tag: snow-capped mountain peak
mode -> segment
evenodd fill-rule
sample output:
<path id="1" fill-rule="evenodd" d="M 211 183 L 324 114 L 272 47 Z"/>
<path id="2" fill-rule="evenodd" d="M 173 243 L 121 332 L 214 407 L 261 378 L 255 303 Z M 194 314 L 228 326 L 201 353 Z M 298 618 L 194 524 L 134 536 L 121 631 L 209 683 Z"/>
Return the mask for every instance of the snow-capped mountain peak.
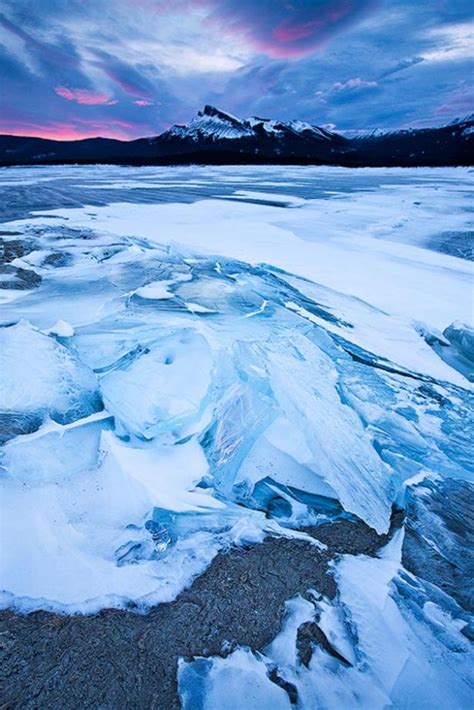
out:
<path id="1" fill-rule="evenodd" d="M 196 141 L 203 138 L 215 140 L 228 139 L 236 139 L 253 135 L 253 131 L 246 121 L 239 119 L 231 114 L 222 111 L 210 105 L 206 105 L 202 110 L 198 111 L 197 115 L 187 124 L 173 126 L 168 133 L 174 137 L 190 138 Z"/>
<path id="2" fill-rule="evenodd" d="M 204 117 L 218 119 L 223 121 L 231 123 L 237 126 L 243 123 L 242 119 L 240 119 L 234 115 L 228 112 L 225 112 L 211 105 L 205 105 L 203 109 L 198 111 L 197 116 L 199 117 L 206 118 Z"/>
<path id="3" fill-rule="evenodd" d="M 332 134 L 318 127 L 302 121 L 297 120 L 286 122 L 254 116 L 246 119 L 241 119 L 229 113 L 207 104 L 186 125 L 175 125 L 167 132 L 166 136 L 192 139 L 194 141 L 204 139 L 213 141 L 246 138 L 260 138 L 264 137 L 282 139 L 286 136 L 296 138 L 327 140 L 332 139 Z"/>
<path id="4" fill-rule="evenodd" d="M 291 120 L 286 124 L 290 129 L 299 134 L 304 134 L 310 136 L 314 138 L 326 140 L 330 140 L 332 135 L 329 131 L 319 127 L 300 120 Z"/>

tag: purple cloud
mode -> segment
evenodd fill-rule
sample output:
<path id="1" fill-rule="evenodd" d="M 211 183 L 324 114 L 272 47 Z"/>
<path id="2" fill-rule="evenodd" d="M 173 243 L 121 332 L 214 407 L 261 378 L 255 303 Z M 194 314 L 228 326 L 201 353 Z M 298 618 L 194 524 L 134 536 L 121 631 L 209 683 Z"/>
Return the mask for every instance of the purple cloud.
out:
<path id="1" fill-rule="evenodd" d="M 446 98 L 442 104 L 437 107 L 435 114 L 440 116 L 447 115 L 455 115 L 459 117 L 463 117 L 469 114 L 473 111 L 473 95 L 471 86 L 464 82 L 462 82 L 461 86 Z"/>
<path id="2" fill-rule="evenodd" d="M 144 73 L 139 71 L 133 66 L 102 50 L 94 50 L 94 53 L 97 58 L 92 64 L 98 68 L 125 93 L 138 99 L 151 101 L 153 96 L 154 88 L 153 84 L 149 81 Z"/>
<path id="3" fill-rule="evenodd" d="M 287 0 L 263 0 L 256 6 L 253 0 L 227 0 L 216 2 L 212 0 L 203 0 L 204 4 L 212 5 L 210 20 L 229 32 L 242 34 L 251 42 L 256 50 L 275 58 L 298 58 L 322 48 L 336 35 L 355 24 L 378 5 L 377 0 L 295 0 L 291 2 Z"/>

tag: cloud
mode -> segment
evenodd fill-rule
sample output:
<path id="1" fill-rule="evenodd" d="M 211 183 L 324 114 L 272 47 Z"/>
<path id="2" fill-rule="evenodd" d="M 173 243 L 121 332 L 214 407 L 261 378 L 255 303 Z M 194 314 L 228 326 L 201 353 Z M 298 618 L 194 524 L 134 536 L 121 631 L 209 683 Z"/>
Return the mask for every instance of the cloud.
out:
<path id="1" fill-rule="evenodd" d="M 137 106 L 146 107 L 154 105 L 154 102 L 150 100 L 146 99 L 138 99 L 132 102 Z"/>
<path id="2" fill-rule="evenodd" d="M 426 60 L 424 59 L 426 58 L 419 56 L 401 60 L 391 67 L 387 69 L 381 73 L 379 78 L 382 79 L 387 77 L 398 73 L 404 70 L 414 66 Z"/>
<path id="3" fill-rule="evenodd" d="M 333 90 L 337 91 L 341 91 L 354 90 L 365 88 L 374 88 L 378 86 L 378 84 L 376 81 L 372 81 L 364 80 L 359 77 L 349 79 L 344 82 L 335 82 L 333 85 Z"/>
<path id="4" fill-rule="evenodd" d="M 443 103 L 436 108 L 435 114 L 440 116 L 463 117 L 473 112 L 473 103 L 472 88 L 464 82 L 462 82 L 461 86 L 446 98 Z"/>
<path id="5" fill-rule="evenodd" d="M 55 44 L 39 40 L 21 27 L 8 19 L 5 15 L 0 13 L 0 25 L 4 30 L 22 41 L 25 51 L 34 57 L 40 67 L 47 71 L 52 68 L 58 73 L 62 74 L 68 71 L 75 70 L 79 70 L 81 62 L 80 56 L 75 47 L 64 37 L 54 43 Z"/>
<path id="6" fill-rule="evenodd" d="M 150 100 L 153 94 L 153 86 L 148 80 L 144 74 L 140 72 L 132 65 L 119 59 L 115 56 L 102 50 L 96 49 L 92 51 L 96 58 L 91 64 L 99 69 L 125 93 L 131 96 L 143 99 Z"/>
<path id="7" fill-rule="evenodd" d="M 90 105 L 114 105 L 118 103 L 118 100 L 114 100 L 104 94 L 96 93 L 83 89 L 71 89 L 61 86 L 57 86 L 54 90 L 57 95 L 69 101 L 74 101 L 79 104 Z"/>
<path id="8" fill-rule="evenodd" d="M 298 0 L 291 2 L 284 0 L 260 0 L 257 7 L 253 0 L 220 0 L 216 2 L 207 2 L 213 9 L 209 19 L 226 31 L 239 34 L 250 42 L 256 50 L 275 58 L 295 58 L 304 56 L 327 45 L 332 38 L 358 22 L 379 4 L 376 0 Z"/>
<path id="9" fill-rule="evenodd" d="M 433 46 L 427 51 L 423 53 L 423 58 L 430 61 L 443 62 L 464 59 L 471 59 L 474 40 L 474 32 L 472 22 L 467 22 L 432 28 L 426 33 L 426 37 L 431 41 Z"/>

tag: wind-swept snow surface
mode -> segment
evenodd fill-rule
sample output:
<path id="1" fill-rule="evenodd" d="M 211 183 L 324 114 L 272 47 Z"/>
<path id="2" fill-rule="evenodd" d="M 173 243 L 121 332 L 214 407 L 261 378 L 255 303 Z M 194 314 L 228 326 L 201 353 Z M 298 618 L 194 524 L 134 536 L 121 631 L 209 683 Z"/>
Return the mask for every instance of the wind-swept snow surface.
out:
<path id="1" fill-rule="evenodd" d="M 301 535 L 299 529 L 336 519 L 360 520 L 380 534 L 388 532 L 393 505 L 407 509 L 406 523 L 379 558 L 345 556 L 336 561 L 337 599 L 312 597 L 290 601 L 287 624 L 265 653 L 239 648 L 222 658 L 180 663 L 179 681 L 184 707 L 224 708 L 227 689 L 248 686 L 246 707 L 363 708 L 406 707 L 407 696 L 419 707 L 434 707 L 415 694 L 415 685 L 423 675 L 442 707 L 468 707 L 468 603 L 444 566 L 465 540 L 468 515 L 457 517 L 472 468 L 471 418 L 473 369 L 472 270 L 468 247 L 470 175 L 466 170 L 348 170 L 301 168 L 96 168 L 3 169 L 0 173 L 3 219 L 0 277 L 0 410 L 2 510 L 1 599 L 3 607 L 89 612 L 132 602 L 142 608 L 173 599 L 229 544 L 259 543 L 267 535 Z M 329 646 L 318 647 L 305 665 L 297 652 L 300 625 L 318 625 Z M 448 530 L 446 550 L 430 538 L 434 530 Z M 281 683 L 270 680 L 276 667 Z"/>

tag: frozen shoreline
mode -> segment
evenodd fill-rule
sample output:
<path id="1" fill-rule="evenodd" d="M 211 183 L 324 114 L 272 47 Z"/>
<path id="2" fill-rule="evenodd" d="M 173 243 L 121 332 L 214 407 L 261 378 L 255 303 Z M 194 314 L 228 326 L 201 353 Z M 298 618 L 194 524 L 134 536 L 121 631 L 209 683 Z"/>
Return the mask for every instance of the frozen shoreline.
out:
<path id="1" fill-rule="evenodd" d="M 60 615 L 43 611 L 18 615 L 11 611 L 0 611 L 0 627 L 5 645 L 3 699 L 17 706 L 27 706 L 32 696 L 43 705 L 54 706 L 61 703 L 68 707 L 95 701 L 98 693 L 103 693 L 104 703 L 146 706 L 159 696 L 159 707 L 179 708 L 177 682 L 178 658 L 200 655 L 226 655 L 239 646 L 247 645 L 257 649 L 266 647 L 280 631 L 286 600 L 313 587 L 330 599 L 334 597 L 336 588 L 333 577 L 328 573 L 330 560 L 339 552 L 353 551 L 374 555 L 387 538 L 379 538 L 366 526 L 341 522 L 327 525 L 311 532 L 331 546 L 329 551 L 323 550 L 309 541 L 268 538 L 264 543 L 220 553 L 202 575 L 174 601 L 151 608 L 145 614 L 130 610 L 105 610 L 97 615 Z M 44 683 L 51 667 L 55 669 L 60 682 Z M 15 669 L 22 662 L 21 682 Z M 106 671 L 110 664 L 116 669 L 112 674 Z"/>

